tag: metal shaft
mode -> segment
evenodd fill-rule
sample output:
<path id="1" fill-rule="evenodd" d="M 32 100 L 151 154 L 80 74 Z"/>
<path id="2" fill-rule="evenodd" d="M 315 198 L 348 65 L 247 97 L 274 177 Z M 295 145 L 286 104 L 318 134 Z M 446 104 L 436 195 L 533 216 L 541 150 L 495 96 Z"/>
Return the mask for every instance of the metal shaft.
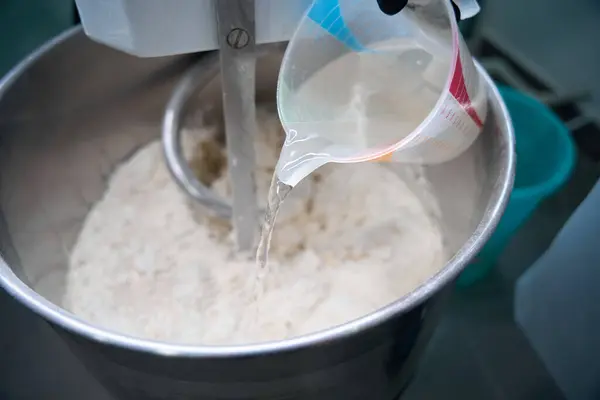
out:
<path id="1" fill-rule="evenodd" d="M 232 187 L 233 224 L 239 251 L 248 251 L 254 247 L 256 235 L 258 231 L 258 211 L 254 176 L 255 168 L 255 157 L 254 142 L 256 135 L 255 90 L 255 13 L 254 0 L 215 0 L 218 27 L 224 114 L 228 159 L 228 166 Z"/>

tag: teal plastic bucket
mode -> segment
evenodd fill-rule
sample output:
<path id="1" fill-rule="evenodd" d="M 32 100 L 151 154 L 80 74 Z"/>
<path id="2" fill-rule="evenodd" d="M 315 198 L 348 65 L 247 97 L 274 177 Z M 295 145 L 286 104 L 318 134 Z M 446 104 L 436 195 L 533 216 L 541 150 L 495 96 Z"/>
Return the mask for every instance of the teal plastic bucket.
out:
<path id="1" fill-rule="evenodd" d="M 507 107 L 513 123 L 515 135 L 517 162 L 514 187 L 506 209 L 495 232 L 475 259 L 459 277 L 458 284 L 462 286 L 471 285 L 487 275 L 493 267 L 510 239 L 522 224 L 526 221 L 542 200 L 554 193 L 567 181 L 574 167 L 576 156 L 576 150 L 568 129 L 552 111 L 536 99 L 507 87 L 499 87 L 500 93 Z"/>

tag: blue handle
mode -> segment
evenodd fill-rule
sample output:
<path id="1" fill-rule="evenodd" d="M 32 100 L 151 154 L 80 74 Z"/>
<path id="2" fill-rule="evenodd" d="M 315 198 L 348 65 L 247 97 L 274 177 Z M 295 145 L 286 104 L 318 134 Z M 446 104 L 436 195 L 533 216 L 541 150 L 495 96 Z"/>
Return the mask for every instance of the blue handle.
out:
<path id="1" fill-rule="evenodd" d="M 315 0 L 312 5 L 308 13 L 308 17 L 314 21 L 330 34 L 353 50 L 358 51 L 366 50 L 353 35 L 349 28 L 346 25 L 340 11 L 340 5 L 338 0 Z"/>

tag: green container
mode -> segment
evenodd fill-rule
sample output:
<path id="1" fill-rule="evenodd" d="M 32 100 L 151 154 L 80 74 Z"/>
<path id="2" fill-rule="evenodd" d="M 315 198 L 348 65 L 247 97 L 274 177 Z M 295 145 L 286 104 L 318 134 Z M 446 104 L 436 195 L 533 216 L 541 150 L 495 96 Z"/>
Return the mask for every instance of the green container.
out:
<path id="1" fill-rule="evenodd" d="M 0 0 L 0 78 L 17 63 L 48 40 L 75 24 L 75 3 L 71 0 Z"/>
<path id="2" fill-rule="evenodd" d="M 576 156 L 575 146 L 568 129 L 554 113 L 538 100 L 507 87 L 499 87 L 500 93 L 507 106 L 514 126 L 517 160 L 515 184 L 505 212 L 496 230 L 490 239 L 475 259 L 460 276 L 458 282 L 459 286 L 468 286 L 485 277 L 491 270 L 511 238 L 537 207 L 541 201 L 557 191 L 568 179 L 574 167 Z"/>

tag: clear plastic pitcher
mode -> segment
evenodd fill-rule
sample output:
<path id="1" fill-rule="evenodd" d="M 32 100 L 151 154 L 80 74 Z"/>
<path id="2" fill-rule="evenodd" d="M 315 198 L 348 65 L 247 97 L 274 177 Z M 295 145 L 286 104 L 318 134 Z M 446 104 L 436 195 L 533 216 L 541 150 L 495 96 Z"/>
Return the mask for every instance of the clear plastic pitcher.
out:
<path id="1" fill-rule="evenodd" d="M 459 31 L 450 0 L 411 0 L 402 12 L 394 16 L 382 14 L 374 0 L 315 0 L 289 43 L 281 68 L 277 92 L 279 116 L 286 132 L 286 139 L 277 168 L 278 179 L 292 186 L 323 164 L 330 162 L 346 163 L 376 160 L 390 160 L 415 163 L 441 163 L 458 156 L 474 142 L 482 128 L 487 112 L 487 98 L 482 76 L 477 72 L 470 54 Z M 480 10 L 475 0 L 462 1 L 458 4 L 463 18 L 472 16 Z"/>

